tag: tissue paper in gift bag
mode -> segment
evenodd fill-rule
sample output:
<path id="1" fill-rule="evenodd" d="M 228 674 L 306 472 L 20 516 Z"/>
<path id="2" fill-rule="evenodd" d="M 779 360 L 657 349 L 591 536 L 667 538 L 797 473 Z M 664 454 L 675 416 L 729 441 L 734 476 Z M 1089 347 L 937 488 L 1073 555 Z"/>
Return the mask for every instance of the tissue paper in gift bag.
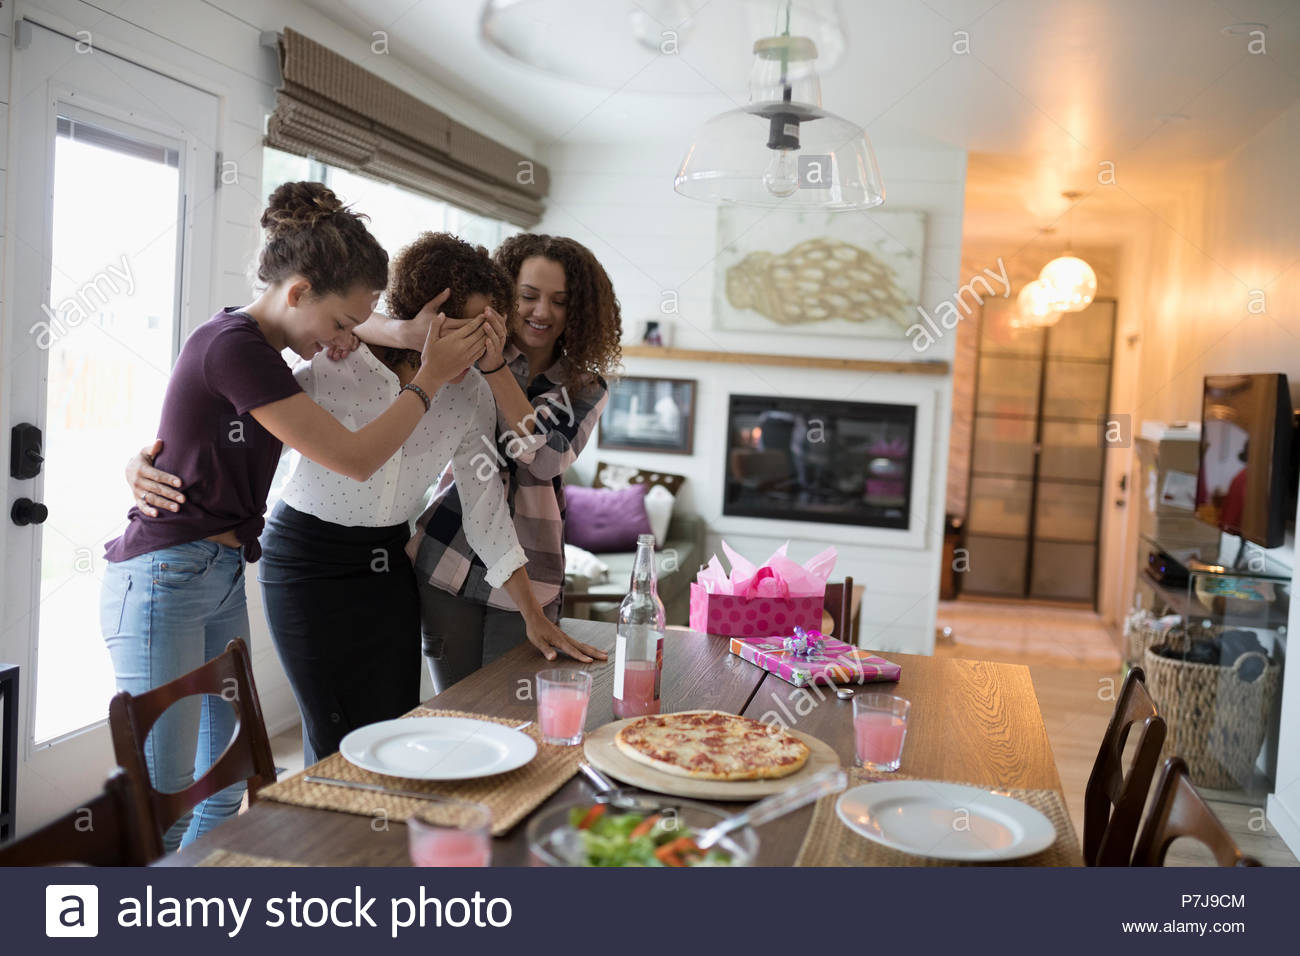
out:
<path id="1" fill-rule="evenodd" d="M 804 596 L 783 596 L 760 597 L 757 593 L 759 583 L 775 574 L 770 568 L 762 568 L 752 579 L 746 592 L 741 594 L 709 593 L 702 584 L 692 583 L 690 593 L 690 627 L 694 630 L 722 636 L 758 636 L 793 632 L 795 626 L 816 631 L 821 628 L 824 594 Z"/>

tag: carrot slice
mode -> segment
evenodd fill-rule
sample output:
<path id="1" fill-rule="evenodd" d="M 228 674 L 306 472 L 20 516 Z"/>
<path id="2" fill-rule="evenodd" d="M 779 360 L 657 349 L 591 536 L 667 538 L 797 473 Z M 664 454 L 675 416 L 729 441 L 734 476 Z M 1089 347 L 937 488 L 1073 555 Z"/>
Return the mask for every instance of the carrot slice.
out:
<path id="1" fill-rule="evenodd" d="M 684 864 L 677 854 L 673 850 L 675 842 L 658 847 L 654 851 L 654 856 L 667 866 L 678 867 L 684 866 Z"/>
<path id="2" fill-rule="evenodd" d="M 701 853 L 698 846 L 692 838 L 688 836 L 683 836 L 673 841 L 666 845 L 674 855 L 679 855 L 685 853 Z"/>
<path id="3" fill-rule="evenodd" d="M 596 804 L 591 807 L 580 821 L 577 828 L 582 831 L 589 828 L 607 811 L 607 805 L 603 804 Z"/>
<path id="4" fill-rule="evenodd" d="M 629 835 L 631 839 L 636 839 L 649 833 L 661 818 L 661 814 L 653 814 L 641 822 L 631 831 Z"/>

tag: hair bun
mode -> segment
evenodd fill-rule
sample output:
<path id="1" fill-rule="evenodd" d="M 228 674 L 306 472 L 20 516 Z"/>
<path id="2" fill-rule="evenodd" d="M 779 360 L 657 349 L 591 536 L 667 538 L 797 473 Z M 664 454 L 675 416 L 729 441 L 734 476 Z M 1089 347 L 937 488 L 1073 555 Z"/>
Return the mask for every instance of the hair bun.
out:
<path id="1" fill-rule="evenodd" d="M 287 230 L 311 229 L 324 219 L 344 211 L 344 204 L 331 189 L 319 182 L 288 182 L 277 187 L 268 199 L 267 207 L 261 218 L 261 226 L 272 235 Z"/>

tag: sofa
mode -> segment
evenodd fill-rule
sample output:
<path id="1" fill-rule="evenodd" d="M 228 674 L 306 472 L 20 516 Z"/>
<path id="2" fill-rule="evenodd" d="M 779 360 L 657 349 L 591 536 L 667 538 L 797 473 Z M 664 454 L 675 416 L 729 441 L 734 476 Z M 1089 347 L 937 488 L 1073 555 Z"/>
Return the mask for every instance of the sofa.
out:
<path id="1" fill-rule="evenodd" d="M 665 607 L 666 624 L 686 626 L 689 618 L 689 588 L 706 557 L 704 553 L 707 524 L 703 518 L 675 507 L 662 546 L 656 548 L 656 567 L 659 596 Z M 619 604 L 629 589 L 635 551 L 594 553 L 595 558 L 608 570 L 573 567 L 566 568 L 563 616 L 616 623 Z M 581 484 L 572 472 L 566 476 L 566 485 Z"/>

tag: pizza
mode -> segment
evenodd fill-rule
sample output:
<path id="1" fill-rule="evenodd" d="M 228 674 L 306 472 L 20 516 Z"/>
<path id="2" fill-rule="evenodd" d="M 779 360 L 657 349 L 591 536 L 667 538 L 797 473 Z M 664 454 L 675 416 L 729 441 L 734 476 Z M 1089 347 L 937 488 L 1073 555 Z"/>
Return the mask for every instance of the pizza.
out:
<path id="1" fill-rule="evenodd" d="M 630 759 L 670 774 L 704 780 L 750 780 L 780 778 L 798 771 L 806 762 L 810 754 L 809 747 L 794 734 L 771 725 L 736 715 L 712 711 L 646 716 L 628 723 L 617 732 L 614 742 L 619 751 Z"/>

